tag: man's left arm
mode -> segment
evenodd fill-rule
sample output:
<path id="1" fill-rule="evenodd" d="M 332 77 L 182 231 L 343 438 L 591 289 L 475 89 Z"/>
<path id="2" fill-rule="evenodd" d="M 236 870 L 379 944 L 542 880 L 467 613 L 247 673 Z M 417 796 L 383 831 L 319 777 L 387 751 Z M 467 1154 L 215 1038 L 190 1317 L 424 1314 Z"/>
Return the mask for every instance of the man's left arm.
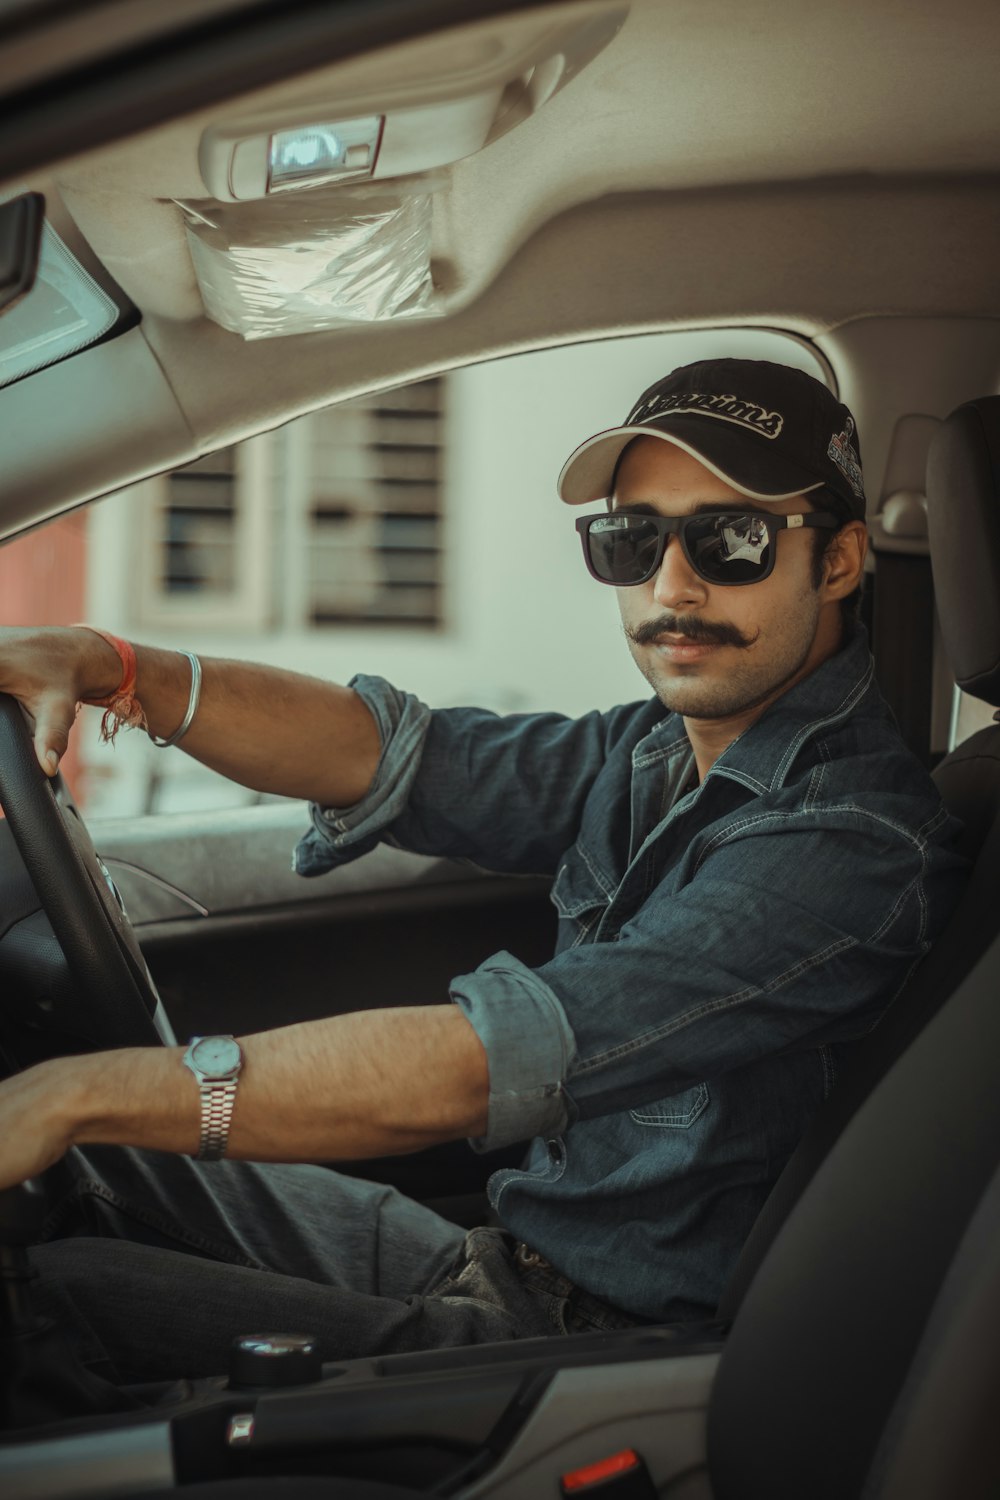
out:
<path id="1" fill-rule="evenodd" d="M 360 1012 L 288 1026 L 240 1039 L 244 1054 L 226 1157 L 264 1161 L 305 1162 L 408 1153 L 438 1142 L 486 1133 L 489 1086 L 486 1054 L 472 1026 L 456 1006 L 442 1005 Z M 40 1173 L 75 1144 L 118 1144 L 193 1155 L 198 1149 L 200 1126 L 200 1091 L 178 1048 L 142 1048 L 104 1052 L 46 1061 L 0 1084 L 0 1189 Z"/>

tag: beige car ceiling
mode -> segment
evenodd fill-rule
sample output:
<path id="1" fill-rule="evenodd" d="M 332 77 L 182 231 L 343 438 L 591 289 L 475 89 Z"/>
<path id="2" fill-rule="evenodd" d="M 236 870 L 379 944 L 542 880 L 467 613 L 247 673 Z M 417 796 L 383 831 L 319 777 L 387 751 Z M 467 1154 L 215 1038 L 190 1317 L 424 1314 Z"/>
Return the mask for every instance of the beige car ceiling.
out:
<path id="1" fill-rule="evenodd" d="M 984 0 L 632 0 L 622 30 L 579 76 L 522 123 L 475 154 L 435 173 L 434 273 L 442 317 L 422 323 L 245 342 L 206 319 L 176 199 L 205 198 L 197 150 L 204 129 L 304 101 L 341 114 L 353 100 L 434 95 L 503 54 L 515 59 L 574 20 L 624 7 L 590 0 L 515 13 L 320 70 L 51 167 L 18 184 L 47 192 L 55 221 L 89 266 L 110 274 L 143 314 L 139 328 L 0 392 L 0 507 L 5 535 L 27 522 L 337 399 L 487 355 L 590 336 L 678 326 L 748 324 L 783 328 L 818 341 L 831 358 L 866 339 L 845 325 L 873 319 L 885 363 L 893 347 L 891 320 L 937 319 L 943 361 L 974 366 L 968 378 L 994 379 L 1000 362 L 1000 258 L 1000 113 L 995 76 L 1000 47 L 1000 4 Z M 947 402 L 958 385 L 945 369 L 939 399 Z M 973 319 L 969 343 L 954 333 Z"/>

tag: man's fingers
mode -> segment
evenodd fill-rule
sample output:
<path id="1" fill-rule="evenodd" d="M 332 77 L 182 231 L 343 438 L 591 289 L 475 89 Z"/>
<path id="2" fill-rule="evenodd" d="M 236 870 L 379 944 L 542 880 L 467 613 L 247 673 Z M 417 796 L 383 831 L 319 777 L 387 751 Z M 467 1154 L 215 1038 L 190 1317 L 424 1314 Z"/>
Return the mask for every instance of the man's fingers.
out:
<path id="1" fill-rule="evenodd" d="M 121 670 L 116 650 L 91 630 L 71 627 L 0 627 L 0 691 L 9 693 L 19 701 L 32 722 L 35 756 L 47 776 L 53 777 L 66 750 L 77 709 L 77 698 L 104 696 L 106 679 L 116 683 Z"/>
<path id="2" fill-rule="evenodd" d="M 42 768 L 49 777 L 54 776 L 68 745 L 69 733 L 76 715 L 76 704 L 61 696 L 52 695 L 44 698 L 35 708 L 34 744 L 37 757 Z"/>

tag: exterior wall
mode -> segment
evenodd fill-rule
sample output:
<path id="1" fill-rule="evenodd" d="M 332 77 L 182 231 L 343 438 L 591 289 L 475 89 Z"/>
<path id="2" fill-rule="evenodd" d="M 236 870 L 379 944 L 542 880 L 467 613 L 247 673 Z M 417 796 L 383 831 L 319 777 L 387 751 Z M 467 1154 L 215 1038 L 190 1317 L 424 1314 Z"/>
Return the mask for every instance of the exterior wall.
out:
<path id="1" fill-rule="evenodd" d="M 86 555 L 89 513 L 80 509 L 0 549 L 0 625 L 71 624 L 87 619 Z M 63 768 L 72 785 L 84 799 L 86 790 L 79 754 L 80 738 L 74 736 Z"/>

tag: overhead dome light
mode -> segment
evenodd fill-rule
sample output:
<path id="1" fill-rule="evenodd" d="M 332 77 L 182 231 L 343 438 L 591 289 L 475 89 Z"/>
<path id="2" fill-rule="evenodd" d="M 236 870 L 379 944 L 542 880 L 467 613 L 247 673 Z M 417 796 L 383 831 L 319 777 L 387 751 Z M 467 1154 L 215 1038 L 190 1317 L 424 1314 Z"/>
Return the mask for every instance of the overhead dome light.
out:
<path id="1" fill-rule="evenodd" d="M 502 92 L 499 85 L 476 95 L 378 114 L 371 113 L 345 118 L 300 113 L 299 120 L 274 120 L 257 126 L 211 127 L 201 136 L 199 164 L 207 189 L 219 201 L 255 200 L 286 191 L 374 177 L 380 179 L 402 176 L 440 166 L 482 148 L 494 119 Z"/>
<path id="2" fill-rule="evenodd" d="M 286 188 L 309 186 L 371 175 L 376 162 L 383 123 L 383 116 L 368 116 L 354 120 L 315 124 L 274 132 L 269 139 L 267 166 L 267 190 L 274 193 Z"/>

